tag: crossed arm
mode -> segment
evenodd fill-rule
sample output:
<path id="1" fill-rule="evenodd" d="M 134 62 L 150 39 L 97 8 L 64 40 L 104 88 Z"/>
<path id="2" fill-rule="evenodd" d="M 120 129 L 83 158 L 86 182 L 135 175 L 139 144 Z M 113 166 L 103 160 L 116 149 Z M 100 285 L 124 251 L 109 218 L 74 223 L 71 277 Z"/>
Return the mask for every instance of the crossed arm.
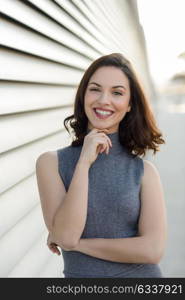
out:
<path id="1" fill-rule="evenodd" d="M 50 235 L 48 245 L 51 250 L 59 251 L 56 245 L 67 251 L 78 251 L 88 255 L 102 259 L 116 262 L 133 263 L 158 263 L 164 252 L 165 244 L 167 236 L 167 231 L 166 210 L 162 186 L 159 174 L 155 166 L 148 161 L 144 160 L 144 174 L 142 178 L 140 194 L 141 204 L 140 216 L 138 226 L 138 235 L 134 237 L 114 239 L 95 238 L 91 239 L 81 239 L 81 234 L 85 225 L 86 218 L 87 204 L 88 169 L 79 163 L 74 173 L 70 187 L 66 197 L 66 193 L 60 177 L 57 171 L 57 160 L 56 153 L 46 153 L 40 157 L 37 163 L 36 168 L 38 184 L 44 219 Z M 55 227 L 52 223 L 56 223 Z"/>
<path id="2" fill-rule="evenodd" d="M 138 227 L 138 237 L 109 239 L 100 238 L 80 239 L 74 248 L 64 250 L 73 251 L 77 251 L 98 258 L 115 262 L 134 263 L 158 263 L 161 259 L 164 252 L 167 235 L 167 223 L 165 203 L 163 194 L 163 190 L 158 171 L 152 163 L 144 160 L 144 174 L 142 179 L 140 195 L 141 201 L 141 210 Z M 62 245 L 58 245 L 62 247 Z"/>

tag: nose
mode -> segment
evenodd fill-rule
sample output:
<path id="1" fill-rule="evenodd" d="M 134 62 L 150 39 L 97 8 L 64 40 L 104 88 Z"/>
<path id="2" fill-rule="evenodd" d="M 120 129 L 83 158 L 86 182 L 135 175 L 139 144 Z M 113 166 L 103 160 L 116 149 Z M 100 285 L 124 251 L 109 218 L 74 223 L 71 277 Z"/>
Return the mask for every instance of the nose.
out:
<path id="1" fill-rule="evenodd" d="M 98 100 L 98 102 L 103 104 L 110 103 L 110 96 L 107 94 L 109 93 L 103 92 L 101 93 L 100 94 Z"/>

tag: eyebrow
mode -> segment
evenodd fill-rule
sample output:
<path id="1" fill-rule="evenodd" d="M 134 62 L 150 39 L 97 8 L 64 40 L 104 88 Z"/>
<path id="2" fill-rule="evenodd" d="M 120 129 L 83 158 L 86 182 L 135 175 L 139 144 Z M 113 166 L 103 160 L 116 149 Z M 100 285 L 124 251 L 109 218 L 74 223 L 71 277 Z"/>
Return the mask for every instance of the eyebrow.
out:
<path id="1" fill-rule="evenodd" d="M 126 88 L 122 85 L 119 85 L 111 87 L 114 88 L 120 88 L 120 87 L 126 90 Z M 98 86 L 99 87 L 101 87 L 101 85 L 95 82 L 90 82 L 89 85 L 92 84 L 94 84 Z"/>

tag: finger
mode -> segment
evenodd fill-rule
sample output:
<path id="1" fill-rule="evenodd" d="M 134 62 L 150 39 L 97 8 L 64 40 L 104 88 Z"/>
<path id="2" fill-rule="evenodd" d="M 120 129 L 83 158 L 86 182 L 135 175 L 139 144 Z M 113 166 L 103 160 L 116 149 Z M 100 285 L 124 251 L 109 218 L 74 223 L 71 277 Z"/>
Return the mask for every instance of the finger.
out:
<path id="1" fill-rule="evenodd" d="M 60 255 L 61 254 L 59 249 L 56 247 L 55 252 L 56 254 Z"/>
<path id="2" fill-rule="evenodd" d="M 55 248 L 57 248 L 57 244 L 52 244 L 54 243 L 50 244 L 50 247 Z"/>
<path id="3" fill-rule="evenodd" d="M 107 156 L 109 153 L 109 147 L 110 147 L 108 143 L 107 141 L 106 152 Z"/>
<path id="4" fill-rule="evenodd" d="M 105 147 L 102 147 L 101 151 L 99 152 L 102 153 L 105 151 Z"/>
<path id="5" fill-rule="evenodd" d="M 108 132 L 109 130 L 105 128 L 103 129 L 97 128 L 95 127 L 91 130 L 95 130 L 94 129 L 98 131 L 99 132 L 103 132 L 104 131 Z"/>
<path id="6" fill-rule="evenodd" d="M 55 251 L 56 248 L 50 245 L 49 244 L 49 248 L 51 251 Z"/>
<path id="7" fill-rule="evenodd" d="M 101 153 L 105 151 L 107 155 L 109 152 L 109 145 L 107 141 L 102 147 L 101 151 L 99 152 Z"/>
<path id="8" fill-rule="evenodd" d="M 108 130 L 106 129 L 101 129 L 103 130 L 98 130 L 99 133 L 103 133 L 108 134 Z"/>
<path id="9" fill-rule="evenodd" d="M 48 246 L 48 247 L 53 249 L 57 248 L 57 244 L 53 243 L 49 243 Z"/>
<path id="10" fill-rule="evenodd" d="M 53 251 L 55 253 L 59 255 L 60 255 L 60 251 L 57 249 Z"/>
<path id="11" fill-rule="evenodd" d="M 110 147 L 112 146 L 110 143 L 109 138 L 107 139 L 106 135 L 105 138 L 106 136 L 106 141 L 104 145 L 104 149 L 106 152 L 106 154 L 109 154 Z"/>
<path id="12" fill-rule="evenodd" d="M 110 138 L 103 132 L 102 131 L 103 136 L 105 136 L 109 143 L 110 147 L 112 147 L 112 142 Z"/>
<path id="13" fill-rule="evenodd" d="M 112 142 L 110 138 L 107 139 L 109 139 L 109 143 L 112 148 Z"/>
<path id="14" fill-rule="evenodd" d="M 90 135 L 94 133 L 97 133 L 98 131 L 98 129 L 97 128 L 93 128 L 89 133 Z"/>
<path id="15" fill-rule="evenodd" d="M 97 149 L 97 153 L 101 153 L 102 152 L 102 148 L 101 145 L 98 145 Z"/>
<path id="16" fill-rule="evenodd" d="M 60 252 L 59 250 L 56 246 L 52 245 L 54 246 L 50 245 L 49 247 L 52 252 L 55 253 L 60 254 Z"/>
<path id="17" fill-rule="evenodd" d="M 105 150 L 106 152 L 107 147 L 109 152 L 109 147 L 110 147 L 108 142 L 106 138 L 104 137 L 106 136 L 103 136 L 103 140 L 100 140 L 99 143 L 101 143 L 97 146 L 100 146 L 100 153 L 104 152 Z"/>
<path id="18" fill-rule="evenodd" d="M 105 143 L 103 141 L 99 143 L 101 144 L 98 145 L 99 151 L 99 153 L 105 152 L 104 151 L 106 148 Z"/>
<path id="19" fill-rule="evenodd" d="M 112 142 L 110 138 L 106 135 L 106 137 L 108 141 L 110 147 L 112 147 Z"/>
<path id="20" fill-rule="evenodd" d="M 103 152 L 105 148 L 103 144 L 101 145 L 102 144 L 99 145 L 100 149 L 100 153 L 102 153 Z"/>

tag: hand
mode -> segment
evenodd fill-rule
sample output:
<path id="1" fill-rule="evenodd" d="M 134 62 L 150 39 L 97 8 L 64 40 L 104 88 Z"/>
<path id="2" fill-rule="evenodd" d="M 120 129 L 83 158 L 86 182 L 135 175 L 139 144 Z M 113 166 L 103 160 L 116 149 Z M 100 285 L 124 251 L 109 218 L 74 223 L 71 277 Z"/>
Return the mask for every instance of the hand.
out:
<path id="1" fill-rule="evenodd" d="M 109 131 L 106 129 L 102 129 L 93 128 L 85 137 L 79 160 L 85 162 L 89 164 L 89 166 L 95 161 L 99 153 L 101 153 L 105 150 L 107 155 L 109 152 L 109 148 L 112 147 L 112 143 L 110 139 L 104 132 L 104 131 L 107 132 Z"/>
<path id="2" fill-rule="evenodd" d="M 61 255 L 61 253 L 59 249 L 56 247 L 58 246 L 53 240 L 51 233 L 49 232 L 47 240 L 47 244 L 49 248 L 52 252 L 57 254 L 60 255 Z"/>

